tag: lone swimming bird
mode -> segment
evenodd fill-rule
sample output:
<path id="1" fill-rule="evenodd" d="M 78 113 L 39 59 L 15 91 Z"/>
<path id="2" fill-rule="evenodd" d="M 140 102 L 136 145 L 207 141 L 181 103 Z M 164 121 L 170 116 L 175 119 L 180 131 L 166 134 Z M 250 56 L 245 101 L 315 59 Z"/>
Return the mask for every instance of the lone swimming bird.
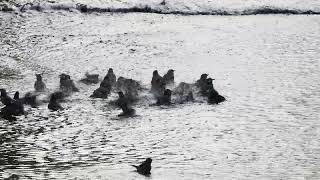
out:
<path id="1" fill-rule="evenodd" d="M 42 92 L 46 89 L 46 85 L 45 84 L 42 80 L 42 78 L 41 74 L 36 74 L 36 79 L 37 79 L 34 85 L 34 88 L 36 92 Z"/>
<path id="2" fill-rule="evenodd" d="M 131 165 L 136 168 L 138 173 L 144 175 L 149 175 L 151 174 L 150 170 L 151 172 L 151 167 L 152 159 L 150 158 L 148 158 L 138 166 L 134 165 Z"/>

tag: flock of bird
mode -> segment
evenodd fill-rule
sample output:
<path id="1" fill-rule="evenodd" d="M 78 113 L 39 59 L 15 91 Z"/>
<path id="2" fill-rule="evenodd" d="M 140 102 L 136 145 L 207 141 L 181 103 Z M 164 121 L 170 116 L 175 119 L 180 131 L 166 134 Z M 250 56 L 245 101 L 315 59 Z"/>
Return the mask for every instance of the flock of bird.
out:
<path id="1" fill-rule="evenodd" d="M 199 80 L 192 84 L 182 82 L 176 87 L 171 89 L 168 87 L 173 87 L 174 81 L 174 70 L 170 69 L 163 77 L 159 75 L 157 70 L 153 71 L 153 76 L 151 82 L 151 92 L 156 100 L 156 105 L 168 105 L 172 104 L 171 96 L 176 95 L 179 99 L 179 103 L 194 101 L 194 94 L 196 93 L 206 98 L 208 103 L 213 104 L 217 104 L 225 101 L 225 98 L 218 93 L 213 86 L 212 81 L 215 79 L 208 78 L 208 74 L 202 74 Z M 116 78 L 112 68 L 109 68 L 107 75 L 106 75 L 98 88 L 92 93 L 91 98 L 107 98 L 113 92 L 118 92 L 118 99 L 113 103 L 117 106 L 122 109 L 123 112 L 117 116 L 134 116 L 135 110 L 131 107 L 135 102 L 139 101 L 139 95 L 141 91 L 146 90 L 138 81 L 122 77 Z M 0 117 L 10 120 L 14 120 L 16 116 L 24 115 L 24 105 L 29 105 L 36 108 L 39 104 L 36 97 L 47 90 L 45 83 L 43 82 L 41 74 L 36 74 L 36 81 L 34 84 L 34 91 L 26 93 L 24 97 L 20 98 L 18 90 L 15 94 L 13 98 L 9 97 L 5 89 L 0 89 L 1 94 L 0 98 L 2 103 L 4 106 L 0 112 Z M 74 92 L 79 92 L 79 90 L 69 75 L 63 73 L 59 75 L 60 79 L 60 85 L 59 90 L 50 94 L 49 98 L 48 109 L 54 111 L 63 110 L 61 103 L 65 97 L 69 96 Z M 86 73 L 86 77 L 79 81 L 86 84 L 95 84 L 99 83 L 99 74 L 90 74 Z"/>
<path id="2" fill-rule="evenodd" d="M 208 78 L 208 74 L 202 74 L 199 80 L 192 84 L 181 82 L 177 87 L 169 89 L 174 86 L 174 70 L 170 69 L 162 78 L 156 69 L 153 73 L 153 76 L 151 82 L 151 92 L 156 100 L 156 105 L 168 105 L 172 104 L 171 96 L 176 94 L 179 98 L 179 103 L 190 102 L 194 101 L 194 92 L 206 98 L 208 103 L 213 104 L 217 104 L 226 100 L 214 89 L 212 81 L 215 79 Z M 122 109 L 123 112 L 117 116 L 132 116 L 136 113 L 132 106 L 135 102 L 139 101 L 139 95 L 141 91 L 146 90 L 138 81 L 121 77 L 117 79 L 112 68 L 109 68 L 107 75 L 106 75 L 98 88 L 92 93 L 91 98 L 107 98 L 113 92 L 118 92 L 118 99 L 113 103 L 117 106 Z M 24 105 L 29 105 L 33 108 L 39 105 L 37 98 L 39 95 L 47 91 L 45 83 L 43 82 L 41 74 L 36 74 L 36 81 L 34 84 L 34 91 L 26 93 L 24 97 L 20 99 L 19 91 L 15 92 L 13 99 L 8 95 L 5 89 L 0 89 L 1 94 L 0 99 L 4 107 L 1 108 L 0 117 L 9 120 L 16 120 L 15 116 L 19 116 L 24 114 Z M 49 99 L 48 108 L 52 111 L 56 111 L 65 109 L 60 104 L 65 97 L 69 96 L 74 92 L 79 92 L 79 90 L 69 75 L 63 73 L 59 75 L 60 79 L 60 85 L 59 90 L 50 94 Z M 150 175 L 152 158 L 148 158 L 138 166 L 134 166 L 139 174 Z M 99 83 L 99 75 L 85 73 L 86 77 L 79 81 L 86 84 L 95 84 Z"/>

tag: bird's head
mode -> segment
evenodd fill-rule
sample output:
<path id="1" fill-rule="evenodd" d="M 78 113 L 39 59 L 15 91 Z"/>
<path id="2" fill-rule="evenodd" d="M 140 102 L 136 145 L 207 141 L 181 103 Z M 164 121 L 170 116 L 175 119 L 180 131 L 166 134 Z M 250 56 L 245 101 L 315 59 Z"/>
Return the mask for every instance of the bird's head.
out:
<path id="1" fill-rule="evenodd" d="M 146 162 L 150 164 L 151 164 L 152 160 L 151 158 L 147 158 L 145 162 Z"/>

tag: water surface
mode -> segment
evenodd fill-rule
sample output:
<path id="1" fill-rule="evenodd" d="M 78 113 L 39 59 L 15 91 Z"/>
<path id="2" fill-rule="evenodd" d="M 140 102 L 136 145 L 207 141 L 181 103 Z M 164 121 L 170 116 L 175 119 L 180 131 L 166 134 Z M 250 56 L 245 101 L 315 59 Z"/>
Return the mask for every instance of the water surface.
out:
<path id="1" fill-rule="evenodd" d="M 33 90 L 34 74 L 41 73 L 50 91 L 57 89 L 59 73 L 68 73 L 76 81 L 81 79 L 87 71 L 100 74 L 101 78 L 107 73 L 107 69 L 112 67 L 117 75 L 138 79 L 146 88 L 150 87 L 152 71 L 158 69 L 162 75 L 170 68 L 175 69 L 176 81 L 194 82 L 204 71 L 215 79 L 214 86 L 228 101 L 218 105 L 210 105 L 203 103 L 176 105 L 169 107 L 160 107 L 148 106 L 155 101 L 146 92 L 142 101 L 135 106 L 138 117 L 123 119 L 116 118 L 120 111 L 107 104 L 117 96 L 114 94 L 107 100 L 87 98 L 99 85 L 89 86 L 77 82 L 80 92 L 73 95 L 62 105 L 67 109 L 61 112 L 50 112 L 44 103 L 38 109 L 25 108 L 29 114 L 12 123 L 1 119 L 0 124 L 1 147 L 0 152 L 0 173 L 3 178 L 15 174 L 24 179 L 219 179 L 320 179 L 320 124 L 319 120 L 320 104 L 320 61 L 320 20 L 318 16 L 261 15 L 257 16 L 188 16 L 134 13 L 126 14 L 110 14 L 50 11 L 43 12 L 29 11 L 22 13 L 0 13 L 0 67 L 3 74 L 0 78 L 1 87 L 7 89 L 12 96 L 17 89 L 23 93 Z M 146 178 L 136 173 L 130 165 L 144 160 L 147 156 L 153 158 L 152 175 Z"/>

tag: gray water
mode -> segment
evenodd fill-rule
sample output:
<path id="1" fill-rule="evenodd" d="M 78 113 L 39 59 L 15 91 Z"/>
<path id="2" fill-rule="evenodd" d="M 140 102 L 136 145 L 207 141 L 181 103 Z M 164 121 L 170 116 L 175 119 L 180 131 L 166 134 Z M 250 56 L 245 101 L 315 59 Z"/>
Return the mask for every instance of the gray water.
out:
<path id="1" fill-rule="evenodd" d="M 36 109 L 25 107 L 28 114 L 11 123 L 5 120 L 0 119 L 0 177 L 5 178 L 13 174 L 17 175 L 22 179 L 308 179 L 313 180 L 320 179 L 320 124 L 319 120 L 320 104 L 320 34 L 320 16 L 259 15 L 255 16 L 185 16 L 137 13 L 121 14 L 97 13 L 83 14 L 78 12 L 56 11 L 44 11 L 44 12 L 30 11 L 23 13 L 0 13 L 0 78 L 1 88 L 6 88 L 11 96 L 18 89 L 22 94 L 33 90 L 34 74 L 41 73 L 50 92 L 58 89 L 59 73 L 68 73 L 76 82 L 81 92 L 73 94 L 63 105 L 66 109 L 60 112 L 50 112 L 45 103 Z M 109 105 L 110 101 L 116 98 L 115 94 L 106 100 L 88 98 L 98 85 L 88 86 L 78 82 L 86 72 L 99 73 L 101 79 L 111 66 L 117 75 L 139 80 L 146 88 L 150 88 L 152 71 L 158 69 L 162 75 L 170 68 L 175 69 L 176 82 L 193 82 L 206 72 L 215 79 L 214 86 L 228 101 L 218 105 L 209 105 L 203 102 L 192 103 L 162 107 L 148 106 L 155 101 L 147 92 L 143 93 L 140 101 L 135 107 L 138 117 L 120 119 L 116 116 L 122 111 Z M 151 177 L 145 177 L 136 173 L 131 165 L 143 161 L 147 156 L 153 159 Z"/>

